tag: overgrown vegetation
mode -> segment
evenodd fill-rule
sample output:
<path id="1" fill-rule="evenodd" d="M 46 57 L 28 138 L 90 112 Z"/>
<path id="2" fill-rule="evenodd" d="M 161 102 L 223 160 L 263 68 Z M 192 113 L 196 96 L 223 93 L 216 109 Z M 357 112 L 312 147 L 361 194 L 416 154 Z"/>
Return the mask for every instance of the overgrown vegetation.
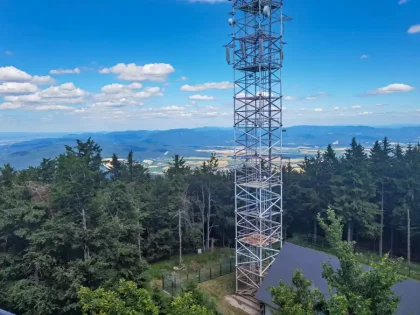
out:
<path id="1" fill-rule="evenodd" d="M 273 302 L 279 306 L 278 314 L 286 315 L 290 314 L 303 315 L 314 314 L 321 311 L 325 314 L 336 314 L 389 315 L 394 314 L 398 306 L 399 300 L 391 288 L 403 279 L 398 273 L 398 269 L 400 261 L 392 260 L 386 255 L 378 262 L 371 262 L 369 270 L 364 269 L 360 263 L 354 248 L 355 242 L 342 241 L 343 225 L 332 209 L 328 209 L 326 214 L 327 220 L 323 219 L 318 214 L 318 220 L 321 227 L 325 232 L 333 253 L 339 259 L 340 267 L 336 270 L 330 262 L 323 264 L 323 271 L 322 275 L 327 281 L 329 293 L 329 298 L 325 298 L 318 289 L 311 290 L 312 282 L 305 279 L 301 271 L 297 270 L 293 277 L 293 287 L 291 288 L 282 283 L 277 287 L 271 287 L 270 291 L 273 297 Z"/>
<path id="2" fill-rule="evenodd" d="M 18 314 L 82 314 L 82 309 L 78 293 L 82 286 L 94 291 L 100 288 L 108 292 L 116 292 L 120 279 L 131 281 L 141 288 L 148 288 L 150 276 L 158 278 L 157 267 L 148 274 L 149 264 L 167 258 L 176 259 L 176 265 L 190 264 L 183 255 L 201 248 L 207 252 L 213 247 L 234 247 L 234 172 L 217 172 L 218 160 L 214 154 L 198 169 L 189 169 L 182 157 L 175 155 L 165 176 L 151 176 L 146 168 L 136 161 L 132 153 L 128 155 L 128 163 L 122 163 L 114 154 L 110 172 L 104 169 L 101 162 L 101 149 L 91 138 L 85 142 L 79 141 L 72 147 L 67 146 L 62 154 L 55 158 L 44 159 L 39 166 L 17 171 L 9 163 L 0 168 L 0 296 L 0 306 Z M 284 234 L 299 233 L 325 235 L 318 230 L 317 213 L 331 205 L 345 225 L 345 237 L 349 240 L 356 239 L 360 245 L 374 247 L 380 255 L 386 252 L 415 258 L 419 254 L 420 200 L 420 145 L 409 146 L 405 152 L 398 144 L 392 147 L 388 139 L 376 143 L 367 155 L 362 145 L 353 140 L 344 157 L 337 157 L 331 146 L 325 152 L 304 160 L 299 171 L 288 165 L 284 167 Z"/>
<path id="3" fill-rule="evenodd" d="M 206 297 L 201 290 L 194 286 L 190 286 L 186 288 L 184 293 L 170 301 L 159 293 L 150 294 L 147 290 L 139 288 L 134 282 L 121 280 L 116 290 L 106 290 L 102 288 L 95 290 L 90 290 L 89 288 L 83 287 L 79 290 L 79 294 L 84 314 L 123 315 L 156 315 L 160 314 L 175 315 L 218 315 L 214 302 Z"/>

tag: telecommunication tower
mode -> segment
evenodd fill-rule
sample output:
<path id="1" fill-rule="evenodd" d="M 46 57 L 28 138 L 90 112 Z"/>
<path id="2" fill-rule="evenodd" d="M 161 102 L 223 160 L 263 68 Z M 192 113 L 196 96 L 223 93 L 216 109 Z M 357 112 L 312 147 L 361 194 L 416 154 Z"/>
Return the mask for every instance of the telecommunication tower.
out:
<path id="1" fill-rule="evenodd" d="M 232 0 L 229 22 L 232 28 L 232 40 L 226 47 L 226 61 L 233 66 L 234 74 L 235 185 L 236 249 L 236 293 L 244 295 L 253 295 L 259 286 L 282 246 L 282 231 L 283 211 L 282 196 L 283 192 L 282 173 L 283 160 L 282 139 L 283 128 L 282 113 L 282 82 L 281 77 L 283 58 L 283 38 L 284 22 L 292 20 L 282 13 L 283 0 Z"/>

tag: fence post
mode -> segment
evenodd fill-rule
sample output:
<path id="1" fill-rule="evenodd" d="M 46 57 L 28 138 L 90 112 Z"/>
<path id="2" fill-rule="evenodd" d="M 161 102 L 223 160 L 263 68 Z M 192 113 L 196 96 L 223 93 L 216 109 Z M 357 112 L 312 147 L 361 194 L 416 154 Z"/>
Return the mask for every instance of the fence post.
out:
<path id="1" fill-rule="evenodd" d="M 198 283 L 201 283 L 201 267 L 198 272 L 199 272 L 198 277 Z"/>
<path id="2" fill-rule="evenodd" d="M 172 295 L 174 292 L 174 281 L 172 281 L 171 283 Z"/>
<path id="3" fill-rule="evenodd" d="M 210 266 L 210 281 L 212 278 L 212 268 Z"/>

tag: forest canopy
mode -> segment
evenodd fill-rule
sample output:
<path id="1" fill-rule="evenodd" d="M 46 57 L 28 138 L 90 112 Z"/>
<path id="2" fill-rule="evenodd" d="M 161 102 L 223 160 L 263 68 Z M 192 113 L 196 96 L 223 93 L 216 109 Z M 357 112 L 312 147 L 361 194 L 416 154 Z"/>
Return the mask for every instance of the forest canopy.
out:
<path id="1" fill-rule="evenodd" d="M 183 157 L 175 155 L 164 176 L 151 176 L 147 168 L 136 162 L 132 152 L 128 153 L 127 164 L 119 163 L 117 155 L 113 156 L 112 169 L 108 171 L 102 166 L 101 149 L 91 138 L 65 147 L 62 154 L 54 158 L 45 158 L 39 166 L 17 171 L 9 163 L 0 168 L 0 300 L 0 306 L 18 314 L 83 314 L 78 291 L 83 287 L 93 291 L 101 287 L 110 292 L 116 292 L 121 279 L 130 281 L 140 288 L 148 286 L 147 272 L 148 264 L 177 254 L 180 249 L 179 235 L 182 241 L 182 251 L 186 253 L 215 246 L 234 247 L 234 171 L 219 172 L 217 155 L 213 155 L 196 170 L 188 167 Z M 305 158 L 298 169 L 289 164 L 283 166 L 284 198 L 284 237 L 301 234 L 323 235 L 316 217 L 330 206 L 342 220 L 345 230 L 344 239 L 353 240 L 382 254 L 386 252 L 405 257 L 420 258 L 419 236 L 420 228 L 420 144 L 403 149 L 399 144 L 392 144 L 385 138 L 366 149 L 354 138 L 343 156 L 337 156 L 332 146 L 312 157 Z"/>

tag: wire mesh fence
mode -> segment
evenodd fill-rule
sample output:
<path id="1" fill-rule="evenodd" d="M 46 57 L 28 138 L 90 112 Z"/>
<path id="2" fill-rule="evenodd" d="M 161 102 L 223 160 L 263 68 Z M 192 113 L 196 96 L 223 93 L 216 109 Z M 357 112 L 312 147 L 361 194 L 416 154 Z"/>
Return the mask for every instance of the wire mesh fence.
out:
<path id="1" fill-rule="evenodd" d="M 177 295 L 175 294 L 180 293 L 187 283 L 194 283 L 198 284 L 207 281 L 215 279 L 224 275 L 230 274 L 235 271 L 235 259 L 228 259 L 218 264 L 202 267 L 195 271 L 176 270 L 169 272 L 162 273 L 162 289 L 168 293 L 172 295 Z"/>

